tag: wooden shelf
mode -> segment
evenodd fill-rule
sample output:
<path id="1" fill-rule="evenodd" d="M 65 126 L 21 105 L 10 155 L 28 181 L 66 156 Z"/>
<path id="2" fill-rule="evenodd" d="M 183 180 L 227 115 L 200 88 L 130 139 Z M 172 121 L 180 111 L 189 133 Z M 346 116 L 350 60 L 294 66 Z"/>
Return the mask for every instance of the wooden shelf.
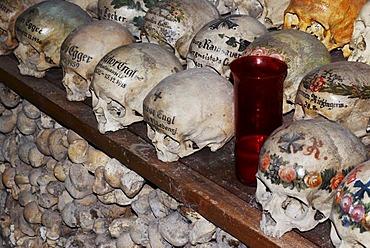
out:
<path id="1" fill-rule="evenodd" d="M 64 126 L 75 131 L 96 147 L 110 156 L 115 158 L 181 202 L 197 211 L 213 223 L 231 234 L 250 247 L 333 247 L 330 241 L 329 232 L 330 225 L 327 221 L 308 232 L 291 231 L 279 239 L 266 236 L 260 231 L 259 224 L 261 217 L 261 211 L 254 198 L 255 188 L 248 187 L 238 182 L 234 175 L 233 160 L 233 141 L 229 142 L 226 146 L 214 153 L 206 149 L 176 162 L 168 163 L 162 162 L 157 159 L 154 148 L 146 136 L 146 127 L 143 122 L 134 124 L 124 130 L 104 134 L 99 133 L 90 100 L 82 102 L 69 102 L 66 98 L 65 91 L 61 83 L 62 72 L 60 68 L 50 70 L 43 79 L 20 75 L 17 67 L 18 61 L 12 56 L 0 56 L 0 81 Z"/>

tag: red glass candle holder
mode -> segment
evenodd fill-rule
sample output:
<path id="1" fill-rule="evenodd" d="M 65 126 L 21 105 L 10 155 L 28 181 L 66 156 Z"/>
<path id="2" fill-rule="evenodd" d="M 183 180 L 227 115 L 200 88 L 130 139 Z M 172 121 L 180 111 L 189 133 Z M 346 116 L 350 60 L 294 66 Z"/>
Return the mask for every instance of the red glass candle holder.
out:
<path id="1" fill-rule="evenodd" d="M 282 125 L 283 84 L 287 71 L 287 67 L 286 63 L 276 58 L 265 56 L 245 56 L 234 60 L 229 64 L 234 82 L 235 116 L 235 165 L 236 175 L 239 180 L 245 184 L 252 186 L 256 185 L 256 175 L 258 167 L 258 162 L 260 150 L 268 136 L 278 127 Z"/>

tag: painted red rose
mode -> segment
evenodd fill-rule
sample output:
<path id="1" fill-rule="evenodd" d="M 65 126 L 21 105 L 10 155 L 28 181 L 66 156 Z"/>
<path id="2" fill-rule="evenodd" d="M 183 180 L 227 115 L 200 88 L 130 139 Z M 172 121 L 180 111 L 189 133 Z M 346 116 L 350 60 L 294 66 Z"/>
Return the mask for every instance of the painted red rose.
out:
<path id="1" fill-rule="evenodd" d="M 296 178 L 296 172 L 292 165 L 285 165 L 287 166 L 282 166 L 279 171 L 278 174 L 281 179 L 286 182 L 289 183 L 295 180 Z"/>
<path id="2" fill-rule="evenodd" d="M 320 90 L 324 85 L 325 83 L 323 78 L 321 77 L 317 77 L 312 80 L 310 85 L 310 89 L 312 92 L 316 92 L 320 91 Z"/>
<path id="3" fill-rule="evenodd" d="M 333 190 L 337 189 L 340 184 L 343 180 L 344 178 L 344 174 L 343 176 L 342 172 L 338 172 L 331 180 L 330 182 L 331 186 L 332 191 Z"/>

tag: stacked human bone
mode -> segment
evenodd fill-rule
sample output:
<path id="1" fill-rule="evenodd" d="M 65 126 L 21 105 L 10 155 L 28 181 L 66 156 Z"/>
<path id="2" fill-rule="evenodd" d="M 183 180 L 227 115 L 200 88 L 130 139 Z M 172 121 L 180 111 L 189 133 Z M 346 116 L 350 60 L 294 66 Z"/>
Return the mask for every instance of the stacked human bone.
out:
<path id="1" fill-rule="evenodd" d="M 63 127 L 12 91 L 0 83 L 0 107 L 1 111 L 0 126 L 0 237 L 0 246 L 17 247 L 75 247 L 83 243 L 85 247 L 167 247 L 203 244 L 212 247 L 236 247 L 228 244 L 239 244 L 237 240 L 211 223 L 195 212 L 181 204 L 161 190 L 151 187 L 144 179 L 121 163 L 93 147 L 84 139 L 72 131 Z M 241 243 L 238 247 L 244 247 Z"/>

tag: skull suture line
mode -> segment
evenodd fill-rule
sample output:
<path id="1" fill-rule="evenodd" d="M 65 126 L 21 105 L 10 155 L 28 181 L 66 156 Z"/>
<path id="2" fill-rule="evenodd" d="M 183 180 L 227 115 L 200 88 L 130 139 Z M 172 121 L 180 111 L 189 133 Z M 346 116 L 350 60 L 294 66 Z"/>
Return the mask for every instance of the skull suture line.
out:
<path id="1" fill-rule="evenodd" d="M 158 159 L 167 162 L 177 161 L 178 159 L 192 154 L 202 149 L 207 146 L 213 151 L 218 150 L 234 136 L 234 110 L 233 87 L 230 82 L 215 72 L 211 70 L 203 68 L 191 68 L 169 76 L 164 79 L 153 88 L 147 95 L 144 100 L 143 106 L 144 120 L 147 124 L 147 135 L 152 142 L 156 149 Z"/>
<path id="2" fill-rule="evenodd" d="M 97 65 L 94 72 L 92 82 L 92 102 L 93 108 L 98 124 L 98 128 L 101 133 L 109 131 L 116 131 L 124 128 L 135 122 L 143 120 L 142 103 L 147 93 L 158 83 L 167 76 L 182 70 L 182 65 L 172 52 L 156 44 L 150 43 L 133 43 L 127 45 L 121 46 L 106 54 Z"/>
<path id="3" fill-rule="evenodd" d="M 44 76 L 47 69 L 60 66 L 60 48 L 62 43 L 69 33 L 79 26 L 92 21 L 92 18 L 80 7 L 72 3 L 64 1 L 45 1 L 32 6 L 25 11 L 17 18 L 16 25 L 16 37 L 19 41 L 19 46 L 13 51 L 19 62 L 18 67 L 22 75 L 36 76 L 40 78 Z"/>
<path id="4" fill-rule="evenodd" d="M 66 90 L 68 100 L 73 101 L 82 101 L 87 97 L 91 96 L 89 89 L 91 82 L 91 80 L 95 67 L 103 56 L 117 47 L 135 42 L 135 39 L 129 31 L 121 25 L 115 22 L 106 20 L 98 20 L 80 26 L 70 33 L 61 45 L 61 65 L 63 69 L 63 78 L 62 82 Z"/>
<path id="5" fill-rule="evenodd" d="M 350 129 L 356 136 L 360 138 L 365 145 L 370 144 L 369 126 L 370 116 L 370 93 L 369 95 L 370 85 L 369 81 L 370 73 L 370 65 L 358 62 L 348 61 L 339 61 L 320 66 L 310 72 L 302 79 L 298 89 L 296 100 L 296 108 L 293 116 L 294 120 L 315 118 L 320 117 L 324 117 L 330 120 L 338 122 Z"/>
<path id="6" fill-rule="evenodd" d="M 260 224 L 262 231 L 267 235 L 278 237 L 295 228 L 304 231 L 312 229 L 318 224 L 329 218 L 334 192 L 345 175 L 357 165 L 367 160 L 367 149 L 356 136 L 346 128 L 338 123 L 323 119 L 313 119 L 311 120 L 302 120 L 283 125 L 274 131 L 264 144 L 261 151 L 259 161 L 259 168 L 257 174 L 256 200 L 261 204 L 263 211 L 262 220 Z"/>

